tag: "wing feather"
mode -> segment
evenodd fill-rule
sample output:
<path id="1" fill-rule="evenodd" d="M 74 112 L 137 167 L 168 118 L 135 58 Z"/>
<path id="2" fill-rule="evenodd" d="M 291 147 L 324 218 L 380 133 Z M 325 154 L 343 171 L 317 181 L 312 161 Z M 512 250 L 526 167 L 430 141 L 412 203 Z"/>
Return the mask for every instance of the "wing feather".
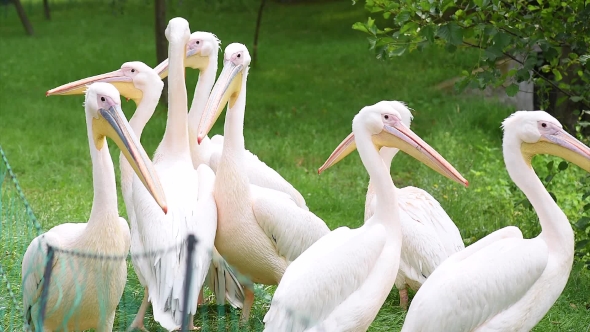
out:
<path id="1" fill-rule="evenodd" d="M 278 253 L 290 261 L 294 260 L 319 239 L 330 232 L 326 224 L 314 214 L 297 206 L 291 199 L 285 198 L 281 193 L 265 188 L 259 191 L 252 197 L 253 201 L 252 208 L 257 222 L 271 240 L 275 243 Z"/>
<path id="2" fill-rule="evenodd" d="M 444 247 L 447 254 L 449 256 L 456 252 L 461 250 L 465 247 L 460 233 L 457 227 L 442 207 L 438 201 L 425 191 L 419 188 L 409 186 L 398 191 L 398 200 L 400 208 L 406 212 L 411 218 L 418 222 L 430 227 L 435 231 Z"/>

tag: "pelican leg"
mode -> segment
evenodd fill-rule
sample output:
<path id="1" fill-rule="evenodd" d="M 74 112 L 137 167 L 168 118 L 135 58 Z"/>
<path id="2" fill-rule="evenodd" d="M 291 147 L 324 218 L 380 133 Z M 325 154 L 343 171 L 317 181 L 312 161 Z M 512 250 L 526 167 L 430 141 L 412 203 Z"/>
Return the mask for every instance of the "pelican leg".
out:
<path id="1" fill-rule="evenodd" d="M 240 323 L 247 323 L 249 319 L 250 313 L 251 308 L 254 302 L 254 296 L 253 283 L 252 285 L 244 286 L 244 291 L 245 299 L 244 301 L 243 308 L 240 319 Z"/>
<path id="2" fill-rule="evenodd" d="M 195 327 L 193 320 L 194 319 L 194 315 L 191 314 L 189 317 L 189 321 L 188 330 L 190 331 L 199 330 L 200 328 Z"/>
<path id="3" fill-rule="evenodd" d="M 400 302 L 400 307 L 405 311 L 407 311 L 408 307 L 408 293 L 407 288 L 405 288 L 399 290 Z"/>
<path id="4" fill-rule="evenodd" d="M 203 286 L 200 291 L 197 304 L 200 305 L 202 305 L 204 301 L 203 298 L 204 298 L 203 293 Z"/>
<path id="5" fill-rule="evenodd" d="M 132 331 L 138 329 L 145 332 L 149 332 L 148 331 L 144 326 L 144 319 L 147 308 L 149 304 L 148 297 L 148 289 L 146 286 L 144 289 L 144 297 L 139 309 L 134 320 L 130 326 L 128 327 L 127 332 Z"/>

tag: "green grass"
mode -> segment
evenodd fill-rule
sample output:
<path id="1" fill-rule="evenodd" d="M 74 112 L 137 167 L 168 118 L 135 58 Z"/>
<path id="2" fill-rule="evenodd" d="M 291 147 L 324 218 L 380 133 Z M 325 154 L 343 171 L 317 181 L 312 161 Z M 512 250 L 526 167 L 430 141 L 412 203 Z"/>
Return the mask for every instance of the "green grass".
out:
<path id="1" fill-rule="evenodd" d="M 403 154 L 393 161 L 392 175 L 397 186 L 413 185 L 425 189 L 438 199 L 458 226 L 467 245 L 505 225 L 518 225 L 528 237 L 536 236 L 540 230 L 535 213 L 516 205 L 523 197 L 508 178 L 501 156 L 501 121 L 512 112 L 510 108 L 482 98 L 448 95 L 433 89 L 434 85 L 459 73 L 461 69 L 471 69 L 478 55 L 459 51 L 453 55 L 437 49 L 405 55 L 388 63 L 378 61 L 368 52 L 365 36 L 350 29 L 353 23 L 367 17 L 361 5 L 351 6 L 349 1 L 284 6 L 270 1 L 264 13 L 259 48 L 259 63 L 249 74 L 245 134 L 247 148 L 280 173 L 304 195 L 310 208 L 333 229 L 339 226 L 359 227 L 362 223 L 364 198 L 368 177 L 356 153 L 320 176 L 315 172 L 339 142 L 350 132 L 352 117 L 364 106 L 384 99 L 405 101 L 416 111 L 412 129 L 428 142 L 469 179 L 468 190 L 451 182 Z M 150 1 L 136 0 L 119 3 L 115 15 L 109 1 L 52 1 L 52 21 L 44 21 L 41 6 L 24 1 L 37 36 L 27 37 L 12 7 L 0 8 L 0 142 L 44 230 L 64 222 L 87 220 L 92 202 L 92 176 L 81 97 L 44 97 L 46 90 L 73 80 L 117 69 L 124 61 L 141 60 L 152 66 L 156 65 L 153 35 L 153 8 Z M 192 30 L 212 31 L 221 39 L 224 46 L 235 41 L 245 43 L 251 50 L 257 1 L 244 0 L 232 6 L 228 3 L 189 5 L 190 1 L 169 1 L 169 17 L 182 16 L 189 20 Z M 590 272 L 577 263 L 563 294 L 534 331 L 587 331 L 590 327 Z M 572 222 L 581 217 L 580 168 L 571 167 L 556 177 L 552 190 L 558 194 L 560 204 Z M 404 318 L 396 291 L 392 291 L 369 331 L 400 330 Z M 12 259 L 1 256 L 13 287 L 20 287 L 20 266 L 18 260 L 31 239 L 30 234 L 8 243 L 3 232 L 0 252 L 11 252 Z M 117 320 L 119 331 L 130 323 L 141 300 L 141 291 L 131 267 L 129 280 Z M 143 132 L 142 144 L 151 155 L 162 137 L 167 114 L 160 108 Z M 257 332 L 269 305 L 273 287 L 260 288 L 249 329 Z M 231 316 L 216 320 L 217 307 L 205 306 L 204 318 L 211 327 L 233 320 Z M 187 87 L 192 98 L 197 72 L 187 71 Z M 539 174 L 543 175 L 545 156 L 534 160 Z M 31 228 L 23 218 L 14 234 Z M 134 104 L 129 102 L 122 105 L 127 115 L 133 114 Z M 111 153 L 116 164 L 119 150 L 110 142 Z M 222 133 L 222 117 L 211 132 Z M 120 214 L 125 215 L 124 205 L 120 198 Z M 157 324 L 151 322 L 147 327 L 154 332 Z"/>

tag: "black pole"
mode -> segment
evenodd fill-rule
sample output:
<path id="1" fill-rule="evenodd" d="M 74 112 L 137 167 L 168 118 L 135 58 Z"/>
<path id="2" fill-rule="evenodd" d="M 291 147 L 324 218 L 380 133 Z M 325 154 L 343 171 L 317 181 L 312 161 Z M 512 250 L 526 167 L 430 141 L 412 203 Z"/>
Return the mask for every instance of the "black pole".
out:
<path id="1" fill-rule="evenodd" d="M 192 276 L 192 260 L 195 247 L 197 240 L 193 234 L 189 234 L 187 241 L 187 259 L 186 264 L 185 285 L 183 303 L 183 314 L 181 327 L 181 331 L 188 331 L 189 316 L 188 312 L 189 310 L 188 306 L 189 302 L 189 298 Z"/>
<path id="2" fill-rule="evenodd" d="M 252 59 L 252 67 L 255 67 L 257 62 L 258 46 L 258 40 L 261 21 L 263 10 L 266 3 L 266 0 L 261 0 L 260 6 L 259 7 L 257 19 L 256 24 L 254 40 Z"/>
<path id="3" fill-rule="evenodd" d="M 46 309 L 48 293 L 52 271 L 54 258 L 54 251 L 53 246 L 47 245 L 47 261 L 43 276 L 43 280 L 42 291 L 40 301 L 39 326 L 43 326 L 45 318 Z"/>

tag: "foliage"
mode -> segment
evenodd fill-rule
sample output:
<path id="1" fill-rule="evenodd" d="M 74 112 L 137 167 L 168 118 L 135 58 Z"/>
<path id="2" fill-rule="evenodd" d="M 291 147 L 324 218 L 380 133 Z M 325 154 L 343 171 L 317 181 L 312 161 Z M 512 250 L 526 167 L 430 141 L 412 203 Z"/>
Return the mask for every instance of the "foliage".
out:
<path id="1" fill-rule="evenodd" d="M 353 24 L 353 28 L 369 34 L 370 48 L 375 51 L 377 58 L 385 59 L 395 57 L 414 50 L 423 50 L 432 45 L 442 45 L 449 52 L 454 52 L 459 48 L 468 47 L 480 50 L 476 71 L 462 71 L 463 79 L 457 82 L 457 88 L 462 89 L 468 86 L 481 88 L 504 85 L 508 95 L 513 96 L 519 91 L 518 82 L 534 80 L 536 86 L 546 91 L 550 87 L 562 93 L 556 102 L 557 107 L 568 99 L 574 104 L 573 109 L 575 115 L 580 116 L 583 109 L 590 109 L 590 12 L 590 0 L 538 0 L 534 1 L 522 0 L 374 0 L 366 0 L 365 8 L 372 14 L 381 13 L 383 19 L 369 17 L 366 22 Z M 509 58 L 523 65 L 505 72 L 497 68 L 496 63 Z M 588 126 L 588 121 L 583 121 L 579 125 Z"/>

